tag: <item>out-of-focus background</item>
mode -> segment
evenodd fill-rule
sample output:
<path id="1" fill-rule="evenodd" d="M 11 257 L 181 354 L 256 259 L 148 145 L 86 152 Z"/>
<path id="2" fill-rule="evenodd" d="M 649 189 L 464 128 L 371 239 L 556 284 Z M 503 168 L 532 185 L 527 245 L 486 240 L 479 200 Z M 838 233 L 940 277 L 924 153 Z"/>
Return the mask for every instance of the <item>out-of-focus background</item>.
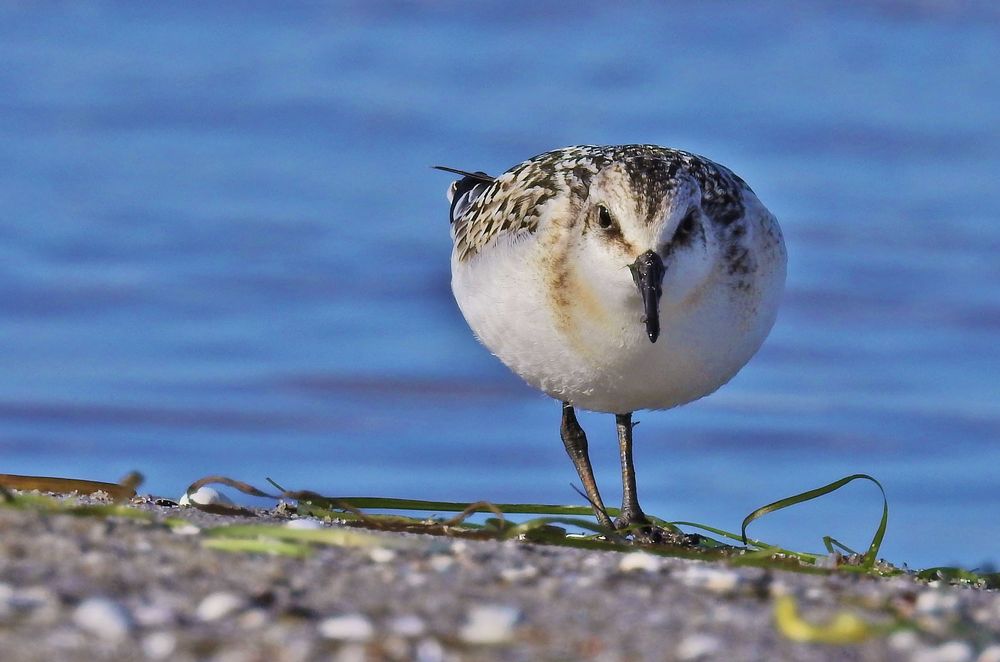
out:
<path id="1" fill-rule="evenodd" d="M 428 168 L 436 163 L 497 173 L 541 151 L 576 143 L 652 142 L 702 153 L 736 170 L 782 221 L 790 256 L 787 296 L 772 336 L 749 366 L 718 394 L 673 412 L 640 413 L 636 449 L 642 502 L 652 513 L 734 529 L 758 505 L 860 471 L 883 480 L 892 510 L 884 555 L 896 563 L 980 565 L 1000 559 L 1000 93 L 1000 13 L 991 2 L 657 3 L 622 12 L 599 2 L 557 3 L 122 3 L 4 3 L 0 13 L 0 472 L 115 480 L 132 468 L 147 475 L 146 490 L 175 497 L 201 475 L 221 473 L 262 485 L 268 475 L 287 486 L 329 493 L 462 500 L 581 502 L 568 485 L 577 479 L 558 438 L 559 405 L 525 386 L 474 341 L 449 294 L 448 176 Z M 882 511 L 876 488 L 860 485 L 754 523 L 753 534 L 780 544 L 817 549 L 824 534 L 864 548 Z M 606 500 L 616 502 L 619 469 L 611 417 L 583 417 Z"/>

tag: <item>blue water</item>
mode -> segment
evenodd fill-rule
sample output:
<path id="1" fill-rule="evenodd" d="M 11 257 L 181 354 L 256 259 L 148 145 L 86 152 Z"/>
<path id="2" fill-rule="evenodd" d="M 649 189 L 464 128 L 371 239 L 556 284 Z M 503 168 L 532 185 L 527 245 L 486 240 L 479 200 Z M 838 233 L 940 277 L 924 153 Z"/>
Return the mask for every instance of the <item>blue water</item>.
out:
<path id="1" fill-rule="evenodd" d="M 333 493 L 464 500 L 580 502 L 568 484 L 577 479 L 558 439 L 559 406 L 524 386 L 473 340 L 450 296 L 446 176 L 427 167 L 438 163 L 497 172 L 538 152 L 573 143 L 654 142 L 706 154 L 741 174 L 783 223 L 790 257 L 787 295 L 777 325 L 762 351 L 732 383 L 710 398 L 672 412 L 640 414 L 636 452 L 643 505 L 658 515 L 734 528 L 755 506 L 859 471 L 882 479 L 892 508 L 885 557 L 919 566 L 1000 561 L 1000 73 L 1000 15 L 989 3 L 653 4 L 624 13 L 603 4 L 461 4 L 119 3 L 0 5 L 0 472 L 112 479 L 139 468 L 153 493 L 177 495 L 194 479 L 211 472 Z M 824 533 L 864 548 L 881 512 L 877 489 L 860 483 L 817 503 L 763 519 L 752 532 L 787 546 L 817 548 Z M 611 416 L 583 416 L 603 492 L 614 503 L 619 471 Z"/>

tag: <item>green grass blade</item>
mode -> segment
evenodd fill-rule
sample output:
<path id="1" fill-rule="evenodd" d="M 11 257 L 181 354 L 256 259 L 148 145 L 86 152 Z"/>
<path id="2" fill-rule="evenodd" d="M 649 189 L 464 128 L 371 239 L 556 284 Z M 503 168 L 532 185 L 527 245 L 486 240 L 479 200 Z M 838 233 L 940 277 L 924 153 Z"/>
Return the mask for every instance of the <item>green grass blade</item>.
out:
<path id="1" fill-rule="evenodd" d="M 416 544 L 408 539 L 397 539 L 386 536 L 379 536 L 352 529 L 335 528 L 313 529 L 297 529 L 273 525 L 230 525 L 207 529 L 204 533 L 208 538 L 229 539 L 244 539 L 267 538 L 303 544 L 311 543 L 342 547 L 394 547 L 399 548 L 410 547 Z"/>
<path id="2" fill-rule="evenodd" d="M 286 556 L 297 558 L 303 558 L 309 556 L 313 551 L 309 544 L 288 542 L 272 539 L 224 538 L 210 538 L 202 541 L 203 546 L 207 548 L 230 552 L 255 553 L 263 553 Z"/>
<path id="3" fill-rule="evenodd" d="M 859 553 L 830 536 L 824 536 L 823 539 L 824 545 L 828 552 L 831 554 L 837 553 L 838 548 L 848 555 L 856 555 Z"/>
<path id="4" fill-rule="evenodd" d="M 1000 588 L 1000 572 L 990 572 L 982 573 L 957 567 L 942 566 L 923 569 L 916 574 L 918 578 L 927 581 L 934 581 L 941 580 L 951 584 L 969 584 L 989 589 L 995 589 Z"/>
<path id="5" fill-rule="evenodd" d="M 615 532 L 597 524 L 575 518 L 563 517 L 541 517 L 532 519 L 522 523 L 510 525 L 504 530 L 503 537 L 509 539 L 538 529 L 556 524 L 563 524 L 587 530 L 612 538 L 621 538 Z"/>
<path id="6" fill-rule="evenodd" d="M 670 523 L 676 527 L 684 526 L 695 528 L 709 532 L 724 538 L 745 544 L 749 544 L 762 549 L 777 548 L 775 546 L 756 539 L 752 539 L 742 538 L 738 535 L 715 527 L 694 522 L 684 521 L 675 521 Z"/>
<path id="7" fill-rule="evenodd" d="M 361 497 L 357 496 L 333 497 L 297 492 L 286 492 L 285 496 L 334 508 L 351 508 L 359 510 L 365 509 L 440 512 L 463 512 L 475 503 L 469 502 L 452 502 L 380 497 Z M 577 506 L 542 504 L 499 503 L 492 505 L 506 514 L 570 515 L 593 516 L 593 510 L 588 506 Z M 608 508 L 609 515 L 618 515 L 618 509 Z"/>
<path id="8" fill-rule="evenodd" d="M 153 513 L 129 506 L 117 504 L 96 504 L 78 505 L 70 501 L 66 501 L 45 495 L 25 494 L 12 495 L 10 500 L 2 502 L 5 506 L 21 509 L 30 509 L 42 512 L 62 513 L 77 516 L 112 517 L 118 517 L 149 521 L 154 521 Z"/>
<path id="9" fill-rule="evenodd" d="M 774 547 L 765 548 L 747 552 L 742 555 L 733 557 L 732 562 L 735 565 L 744 565 L 759 561 L 778 558 L 793 559 L 805 565 L 814 566 L 819 556 L 806 552 L 800 552 Z"/>
<path id="10" fill-rule="evenodd" d="M 151 521 L 155 518 L 152 513 L 128 506 L 114 505 L 95 504 L 91 505 L 69 506 L 64 509 L 66 513 L 78 516 L 115 517 L 129 518 L 139 520 Z"/>
<path id="11" fill-rule="evenodd" d="M 833 482 L 827 485 L 770 503 L 755 510 L 744 519 L 741 528 L 741 536 L 744 544 L 747 544 L 746 528 L 755 520 L 767 514 L 823 496 L 837 490 L 855 480 L 866 480 L 875 484 L 880 490 L 883 500 L 883 511 L 879 526 L 867 551 L 862 559 L 861 567 L 867 571 L 873 568 L 886 531 L 888 519 L 888 504 L 884 489 L 880 482 L 868 474 L 854 474 Z"/>

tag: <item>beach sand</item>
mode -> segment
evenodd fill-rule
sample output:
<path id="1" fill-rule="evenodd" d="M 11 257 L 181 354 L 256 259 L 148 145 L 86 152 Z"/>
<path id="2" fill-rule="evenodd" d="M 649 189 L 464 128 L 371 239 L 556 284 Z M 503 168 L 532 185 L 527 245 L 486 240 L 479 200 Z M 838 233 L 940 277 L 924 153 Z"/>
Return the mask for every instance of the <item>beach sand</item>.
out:
<path id="1" fill-rule="evenodd" d="M 305 558 L 207 548 L 210 528 L 249 520 L 157 504 L 139 496 L 131 504 L 151 514 L 151 522 L 126 517 L 86 516 L 0 506 L 0 658 L 3 662 L 141 659 L 294 662 L 309 660 L 624 660 L 1000 660 L 1000 592 L 927 583 L 906 575 L 883 579 L 841 572 L 818 575 L 632 553 L 580 550 L 515 541 L 458 540 L 442 536 L 363 531 L 317 520 L 295 525 L 307 530 L 337 530 L 360 535 L 337 546 L 321 546 Z M 285 526 L 296 518 L 281 508 L 257 511 L 251 521 Z M 794 637 L 856 639 L 848 644 L 800 643 Z M 74 502 L 93 503 L 94 497 L 73 497 Z"/>

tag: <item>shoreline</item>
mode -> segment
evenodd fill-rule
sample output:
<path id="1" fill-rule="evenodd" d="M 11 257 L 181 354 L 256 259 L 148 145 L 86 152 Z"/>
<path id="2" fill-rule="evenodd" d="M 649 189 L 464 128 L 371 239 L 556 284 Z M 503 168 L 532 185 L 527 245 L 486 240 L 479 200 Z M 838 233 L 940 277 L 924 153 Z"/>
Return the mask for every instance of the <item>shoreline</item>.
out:
<path id="1" fill-rule="evenodd" d="M 291 515 L 287 508 L 255 509 L 252 519 L 155 504 L 148 497 L 135 497 L 129 502 L 144 518 L 106 514 L 107 500 L 97 496 L 61 497 L 61 502 L 96 507 L 88 515 L 0 504 L 0 649 L 3 661 L 135 659 L 295 662 L 313 660 L 661 660 L 665 659 L 898 660 L 913 659 L 1000 662 L 1000 592 L 920 581 L 909 574 L 883 579 L 843 572 L 812 574 L 631 552 L 582 550 L 520 541 L 476 540 L 368 530 Z M 258 538 L 241 547 L 214 536 L 214 527 L 251 524 L 287 527 L 334 542 L 308 547 L 262 545 L 267 552 L 251 551 Z"/>

